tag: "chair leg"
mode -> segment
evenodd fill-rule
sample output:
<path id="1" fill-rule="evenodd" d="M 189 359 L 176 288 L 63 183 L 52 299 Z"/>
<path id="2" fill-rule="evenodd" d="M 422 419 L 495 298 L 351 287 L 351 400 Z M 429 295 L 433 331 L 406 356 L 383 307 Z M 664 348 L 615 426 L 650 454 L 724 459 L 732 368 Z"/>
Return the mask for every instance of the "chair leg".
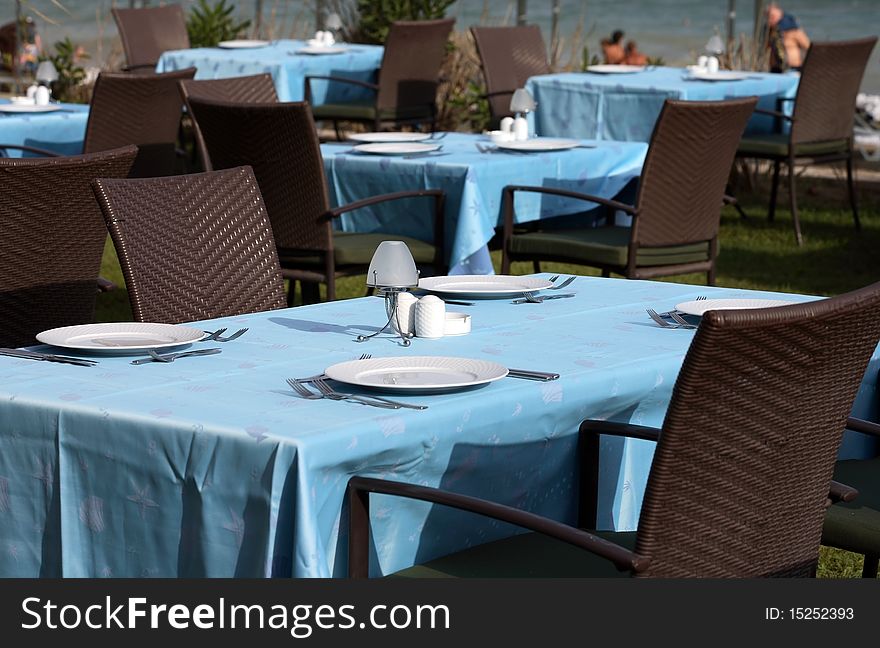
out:
<path id="1" fill-rule="evenodd" d="M 343 139 L 341 131 L 339 126 L 339 122 L 337 120 L 333 120 L 333 125 L 337 141 L 342 141 Z"/>
<path id="2" fill-rule="evenodd" d="M 789 163 L 789 189 L 790 207 L 792 215 L 797 245 L 801 246 L 803 242 L 799 218 L 796 195 L 795 169 L 794 160 L 790 158 Z"/>
<path id="3" fill-rule="evenodd" d="M 857 231 L 861 229 L 858 212 L 857 197 L 854 184 L 854 173 L 853 164 L 854 162 L 852 154 L 847 159 L 847 181 L 849 198 L 853 214 L 854 224 L 855 228 Z"/>
<path id="4" fill-rule="evenodd" d="M 779 179 L 781 162 L 779 160 L 775 160 L 773 164 L 773 173 L 772 180 L 770 201 L 768 213 L 768 221 L 774 221 L 777 200 Z"/>
<path id="5" fill-rule="evenodd" d="M 327 300 L 328 302 L 336 300 L 335 279 L 335 273 L 330 273 L 328 277 L 326 282 L 327 288 Z M 317 300 L 315 301 L 320 301 L 320 284 L 316 284 L 317 290 Z"/>
<path id="6" fill-rule="evenodd" d="M 541 268 L 540 261 L 535 260 L 534 262 L 533 260 L 533 265 L 534 273 L 539 273 L 541 272 Z"/>
<path id="7" fill-rule="evenodd" d="M 604 278 L 610 278 L 611 274 L 610 270 L 606 269 L 603 269 L 601 273 L 601 276 Z"/>
<path id="8" fill-rule="evenodd" d="M 716 284 L 715 267 L 713 266 L 707 273 L 707 286 L 715 286 Z"/>
<path id="9" fill-rule="evenodd" d="M 289 286 L 287 296 L 287 307 L 294 307 L 296 289 L 296 285 L 297 281 L 294 279 L 289 279 Z"/>
<path id="10" fill-rule="evenodd" d="M 872 554 L 865 554 L 862 576 L 862 578 L 877 578 L 878 572 L 878 566 L 880 566 L 880 555 Z"/>
<path id="11" fill-rule="evenodd" d="M 302 300 L 303 304 L 312 304 L 320 302 L 320 285 L 318 282 L 310 281 L 301 281 Z"/>

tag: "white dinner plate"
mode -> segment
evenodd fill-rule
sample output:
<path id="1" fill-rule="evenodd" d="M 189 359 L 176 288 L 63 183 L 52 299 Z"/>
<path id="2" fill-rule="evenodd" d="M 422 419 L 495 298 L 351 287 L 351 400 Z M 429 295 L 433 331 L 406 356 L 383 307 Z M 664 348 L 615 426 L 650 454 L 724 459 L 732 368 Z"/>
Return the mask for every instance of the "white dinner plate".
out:
<path id="1" fill-rule="evenodd" d="M 366 143 L 393 143 L 416 142 L 428 139 L 432 137 L 432 133 L 404 132 L 369 132 L 365 133 L 357 133 L 349 135 L 348 139 L 355 141 Z"/>
<path id="2" fill-rule="evenodd" d="M 4 103 L 0 105 L 0 112 L 15 113 L 39 113 L 52 112 L 60 110 L 64 107 L 58 104 L 38 105 L 34 104 L 12 103 Z"/>
<path id="3" fill-rule="evenodd" d="M 348 51 L 348 48 L 343 46 L 306 46 L 295 51 L 299 54 L 318 55 L 340 54 Z"/>
<path id="4" fill-rule="evenodd" d="M 791 305 L 796 302 L 779 300 L 759 299 L 743 298 L 745 299 L 709 299 L 684 302 L 676 305 L 675 308 L 680 311 L 687 314 L 701 316 L 706 312 L 710 310 L 732 310 L 766 308 Z"/>
<path id="5" fill-rule="evenodd" d="M 439 150 L 442 146 L 439 144 L 428 144 L 416 142 L 377 142 L 360 144 L 353 147 L 353 150 L 364 153 L 382 155 L 401 155 L 423 153 Z"/>
<path id="6" fill-rule="evenodd" d="M 530 292 L 548 289 L 555 284 L 545 279 L 522 276 L 496 275 L 453 275 L 447 276 L 426 277 L 419 280 L 419 288 L 427 291 L 436 293 L 472 297 L 470 298 L 520 296 L 525 292 Z"/>
<path id="7" fill-rule="evenodd" d="M 264 40 L 242 39 L 237 40 L 220 41 L 217 46 L 224 49 L 249 49 L 265 47 L 269 45 L 269 41 Z"/>
<path id="8" fill-rule="evenodd" d="M 498 142 L 496 144 L 497 148 L 528 152 L 534 152 L 566 150 L 580 146 L 580 142 L 578 140 L 562 138 L 538 137 L 519 141 Z"/>
<path id="9" fill-rule="evenodd" d="M 145 354 L 148 350 L 175 347 L 196 342 L 205 336 L 204 331 L 195 328 L 161 323 L 146 323 L 127 322 L 123 323 L 108 323 L 77 325 L 51 329 L 37 334 L 36 339 L 45 344 L 70 349 L 115 354 Z"/>
<path id="10" fill-rule="evenodd" d="M 336 381 L 357 386 L 398 392 L 441 392 L 483 385 L 504 378 L 508 373 L 508 369 L 500 364 L 485 360 L 454 357 L 418 356 L 403 356 L 349 361 L 333 365 L 324 370 L 327 377 Z"/>
<path id="11" fill-rule="evenodd" d="M 711 72 L 698 69 L 693 69 L 689 71 L 689 78 L 697 80 L 710 81 L 736 81 L 749 78 L 750 74 L 745 72 L 724 70 L 720 70 L 715 72 Z"/>
<path id="12" fill-rule="evenodd" d="M 587 66 L 586 71 L 595 73 L 606 74 L 623 74 L 640 72 L 644 70 L 645 66 L 618 64 L 600 64 L 596 65 Z"/>

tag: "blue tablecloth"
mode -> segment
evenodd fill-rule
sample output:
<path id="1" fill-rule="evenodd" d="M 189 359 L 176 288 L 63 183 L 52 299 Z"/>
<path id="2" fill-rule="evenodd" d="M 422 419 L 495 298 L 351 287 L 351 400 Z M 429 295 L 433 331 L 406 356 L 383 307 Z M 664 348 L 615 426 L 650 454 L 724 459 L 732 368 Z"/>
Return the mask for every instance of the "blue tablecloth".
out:
<path id="1" fill-rule="evenodd" d="M 698 100 L 720 100 L 755 95 L 759 97 L 758 107 L 777 110 L 776 99 L 780 97 L 795 97 L 799 78 L 796 73 L 788 74 L 750 73 L 748 78 L 736 81 L 704 81 L 688 79 L 685 69 L 666 67 L 649 67 L 645 71 L 627 74 L 569 73 L 536 76 L 529 79 L 526 86 L 538 103 L 537 110 L 530 115 L 536 134 L 547 136 L 565 136 L 628 141 L 648 142 L 665 99 Z M 754 115 L 747 128 L 747 133 L 772 133 L 774 118 L 766 115 Z M 786 102 L 784 108 L 791 109 L 791 102 Z"/>
<path id="2" fill-rule="evenodd" d="M 363 154 L 352 151 L 352 143 L 330 143 L 321 145 L 332 201 L 338 205 L 379 194 L 418 189 L 442 189 L 446 190 L 446 246 L 452 274 L 491 274 L 493 270 L 486 246 L 500 223 L 502 191 L 506 185 L 517 184 L 563 188 L 612 198 L 639 176 L 647 148 L 645 144 L 630 142 L 598 142 L 595 148 L 579 148 L 549 153 L 480 152 L 476 146 L 492 146 L 484 136 L 450 133 L 437 140 L 443 146 L 439 153 L 412 158 Z M 420 206 L 412 201 L 388 204 L 344 215 L 339 224 L 346 231 L 381 231 L 428 240 L 433 236 L 429 210 L 424 202 Z M 517 217 L 519 222 L 583 212 L 596 205 L 532 194 L 521 194 L 517 199 Z"/>
<path id="3" fill-rule="evenodd" d="M 81 155 L 90 106 L 79 104 L 63 104 L 63 110 L 45 113 L 0 113 L 0 144 L 8 144 L 23 145 L 46 149 L 65 155 Z M 21 157 L 21 152 L 10 149 L 7 154 L 11 157 Z M 4 104 L 8 100 L 0 100 Z"/>
<path id="4" fill-rule="evenodd" d="M 582 418 L 602 418 L 659 426 L 693 331 L 660 329 L 645 316 L 645 306 L 664 310 L 696 296 L 776 296 L 772 294 L 665 283 L 579 277 L 571 287 L 577 297 L 540 304 L 513 305 L 507 300 L 480 302 L 466 310 L 473 316 L 473 332 L 466 336 L 415 340 L 408 350 L 385 338 L 358 345 L 353 338 L 385 323 L 381 300 L 364 298 L 199 323 L 204 328 L 248 326 L 250 331 L 233 343 L 219 344 L 222 354 L 133 367 L 127 358 L 103 358 L 97 367 L 87 368 L 0 357 L 0 576 L 340 576 L 345 569 L 344 489 L 351 475 L 375 476 L 479 495 L 569 521 L 575 520 L 576 432 Z M 488 359 L 510 366 L 560 372 L 560 380 L 545 383 L 507 378 L 472 391 L 407 397 L 430 406 L 428 410 L 384 410 L 343 402 L 303 400 L 290 392 L 285 377 L 314 375 L 336 362 L 354 359 L 366 351 L 375 355 L 445 355 Z M 376 497 L 372 511 L 376 571 L 389 572 L 456 549 L 512 534 L 511 527 L 426 505 Z M 605 438 L 602 447 L 600 518 L 604 527 L 635 528 L 654 445 L 648 442 Z M 878 356 L 872 362 L 855 410 L 858 415 L 876 416 Z M 851 442 L 846 452 L 866 452 Z"/>
<path id="5" fill-rule="evenodd" d="M 157 66 L 157 72 L 166 72 L 191 67 L 197 67 L 196 79 L 215 79 L 267 73 L 272 75 L 280 101 L 302 101 L 304 97 L 304 77 L 312 75 L 330 75 L 375 83 L 376 73 L 381 64 L 384 49 L 379 46 L 338 44 L 349 49 L 343 53 L 319 55 L 300 54 L 296 52 L 307 45 L 304 41 L 278 40 L 266 47 L 250 49 L 201 48 L 163 52 Z M 375 98 L 375 93 L 353 84 L 314 81 L 312 85 L 313 103 L 344 102 Z"/>

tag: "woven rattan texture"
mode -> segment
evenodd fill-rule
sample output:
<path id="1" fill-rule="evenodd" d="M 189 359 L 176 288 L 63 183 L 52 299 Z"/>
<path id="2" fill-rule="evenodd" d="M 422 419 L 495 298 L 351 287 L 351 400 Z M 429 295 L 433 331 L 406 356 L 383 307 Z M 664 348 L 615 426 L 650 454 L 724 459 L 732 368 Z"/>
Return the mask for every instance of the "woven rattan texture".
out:
<path id="1" fill-rule="evenodd" d="M 718 232 L 723 195 L 740 138 L 756 103 L 755 97 L 721 102 L 666 101 L 653 133 L 649 150 L 642 172 L 637 206 L 640 210 L 636 233 L 637 243 L 644 246 L 672 245 L 711 240 Z"/>
<path id="2" fill-rule="evenodd" d="M 84 151 L 88 153 L 133 144 L 140 146 L 147 145 L 146 150 L 139 152 L 142 160 L 146 154 L 158 148 L 163 150 L 162 160 L 151 160 L 153 169 L 144 167 L 138 175 L 167 175 L 174 166 L 174 144 L 177 138 L 183 104 L 177 85 L 179 80 L 192 78 L 195 73 L 195 67 L 163 74 L 141 75 L 101 73 L 95 84 L 85 136 Z M 141 166 L 140 160 L 136 165 Z"/>
<path id="3" fill-rule="evenodd" d="M 690 576 L 715 577 L 808 576 L 817 562 L 820 537 L 834 464 L 846 420 L 869 360 L 880 339 L 880 288 L 880 283 L 837 298 L 773 309 L 710 312 L 704 317 L 679 374 L 654 457 L 638 528 L 637 552 L 652 559 L 646 576 L 675 577 Z"/>
<path id="4" fill-rule="evenodd" d="M 155 66 L 163 52 L 171 50 L 188 49 L 190 45 L 184 13 L 180 5 L 172 4 L 166 6 L 125 9 L 114 7 L 112 11 L 123 46 L 128 66 Z"/>
<path id="5" fill-rule="evenodd" d="M 278 103 L 278 97 L 271 75 L 267 74 L 249 76 L 201 80 L 187 80 L 179 82 L 180 91 L 190 113 L 189 98 L 236 103 Z M 203 137 L 197 124 L 193 121 L 197 148 L 205 170 L 213 170 L 206 150 Z"/>
<path id="6" fill-rule="evenodd" d="M 238 104 L 200 100 L 193 97 L 189 100 L 191 113 L 203 136 L 213 168 L 218 169 L 247 165 L 252 167 L 259 183 L 279 249 L 328 251 L 332 246 L 330 223 L 324 216 L 330 207 L 319 142 L 311 111 L 306 103 Z"/>
<path id="7" fill-rule="evenodd" d="M 107 234 L 105 226 L 90 186 L 91 181 L 98 177 L 125 177 L 136 155 L 135 146 L 122 149 L 73 157 L 0 159 L 0 266 L 0 346 L 15 347 L 35 343 L 35 333 L 55 327 L 93 322 L 97 281 Z"/>
<path id="8" fill-rule="evenodd" d="M 796 97 L 791 133 L 792 143 L 844 140 L 852 137 L 853 121 L 856 99 L 869 57 L 877 41 L 877 37 L 849 41 L 813 43 L 805 59 Z"/>
<path id="9" fill-rule="evenodd" d="M 492 116 L 497 120 L 511 114 L 509 108 L 510 100 L 514 90 L 525 86 L 527 79 L 533 76 L 550 73 L 550 67 L 547 59 L 546 48 L 538 25 L 524 26 L 496 27 L 470 27 L 480 57 L 484 77 L 486 82 L 489 104 Z"/>
<path id="10" fill-rule="evenodd" d="M 279 265 L 271 230 L 258 186 L 250 168 L 244 167 L 222 171 L 154 179 L 96 180 L 94 189 L 117 250 L 129 293 L 133 314 L 137 321 L 177 323 L 281 308 L 286 305 Z"/>
<path id="11" fill-rule="evenodd" d="M 455 19 L 419 21 L 400 21 L 392 23 L 387 37 L 378 83 L 377 106 L 379 110 L 392 110 L 399 107 L 434 106 L 441 66 L 446 54 L 446 45 Z"/>

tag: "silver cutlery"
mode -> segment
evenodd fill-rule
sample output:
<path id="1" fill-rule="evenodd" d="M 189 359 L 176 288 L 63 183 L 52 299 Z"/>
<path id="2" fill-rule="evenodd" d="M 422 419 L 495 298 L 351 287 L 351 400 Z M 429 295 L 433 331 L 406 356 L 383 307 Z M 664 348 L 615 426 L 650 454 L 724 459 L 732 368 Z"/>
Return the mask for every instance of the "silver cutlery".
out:
<path id="1" fill-rule="evenodd" d="M 222 335 L 228 328 L 221 328 L 216 331 L 212 332 L 205 330 L 206 336 L 200 339 L 199 341 L 211 341 L 217 339 L 217 337 Z"/>
<path id="2" fill-rule="evenodd" d="M 444 302 L 447 304 L 457 305 L 462 306 L 472 306 L 475 304 L 472 302 L 461 301 L 449 300 L 445 300 L 444 298 Z"/>
<path id="3" fill-rule="evenodd" d="M 683 328 L 689 328 L 696 329 L 697 325 L 692 324 L 687 321 L 676 312 L 673 312 L 670 317 L 674 322 L 678 324 Z"/>
<path id="4" fill-rule="evenodd" d="M 41 361 L 55 362 L 80 366 L 93 366 L 98 363 L 93 360 L 30 351 L 22 349 L 6 348 L 0 348 L 0 355 L 24 359 L 29 359 Z"/>
<path id="5" fill-rule="evenodd" d="M 677 313 L 681 314 L 681 312 L 677 310 L 673 309 L 673 310 L 668 311 L 658 314 L 662 317 L 672 318 L 672 313 Z M 697 296 L 694 301 L 700 301 L 708 299 L 706 296 Z"/>
<path id="6" fill-rule="evenodd" d="M 354 395 L 340 393 L 333 390 L 321 379 L 317 379 L 311 382 L 319 389 L 320 397 L 336 401 L 344 401 L 355 402 L 366 405 L 387 409 L 399 409 L 399 406 L 377 401 Z"/>
<path id="7" fill-rule="evenodd" d="M 549 381 L 558 379 L 561 376 L 557 373 L 545 372 L 508 368 L 508 377 L 542 381 Z"/>
<path id="8" fill-rule="evenodd" d="M 559 275 L 554 275 L 550 277 L 549 280 L 551 283 L 555 282 L 559 277 Z"/>
<path id="9" fill-rule="evenodd" d="M 698 327 L 686 323 L 685 325 L 676 323 L 674 324 L 667 321 L 658 313 L 652 309 L 646 309 L 649 316 L 660 326 L 664 328 L 677 329 L 694 329 Z"/>
<path id="10" fill-rule="evenodd" d="M 576 293 L 555 294 L 553 295 L 539 296 L 532 292 L 525 292 L 522 298 L 513 300 L 511 303 L 515 304 L 532 303 L 542 303 L 548 300 L 561 299 L 574 297 Z"/>
<path id="11" fill-rule="evenodd" d="M 403 159 L 412 159 L 427 158 L 444 156 L 450 154 L 447 152 L 432 152 L 416 153 L 403 156 Z"/>
<path id="12" fill-rule="evenodd" d="M 134 365 L 139 365 L 153 362 L 170 363 L 180 358 L 198 356 L 202 356 L 218 354 L 222 351 L 218 348 L 209 348 L 189 351 L 164 354 L 160 354 L 153 350 L 149 350 L 149 357 L 145 358 L 140 358 L 130 362 Z"/>
<path id="13" fill-rule="evenodd" d="M 566 287 L 570 285 L 576 278 L 576 276 L 570 276 L 561 283 L 548 288 L 548 290 L 558 290 Z M 557 279 L 550 279 L 551 282 L 553 282 Z"/>
<path id="14" fill-rule="evenodd" d="M 232 341 L 236 339 L 245 333 L 250 329 L 246 328 L 243 328 L 236 331 L 228 336 L 216 336 L 214 339 L 218 342 L 227 342 Z"/>

